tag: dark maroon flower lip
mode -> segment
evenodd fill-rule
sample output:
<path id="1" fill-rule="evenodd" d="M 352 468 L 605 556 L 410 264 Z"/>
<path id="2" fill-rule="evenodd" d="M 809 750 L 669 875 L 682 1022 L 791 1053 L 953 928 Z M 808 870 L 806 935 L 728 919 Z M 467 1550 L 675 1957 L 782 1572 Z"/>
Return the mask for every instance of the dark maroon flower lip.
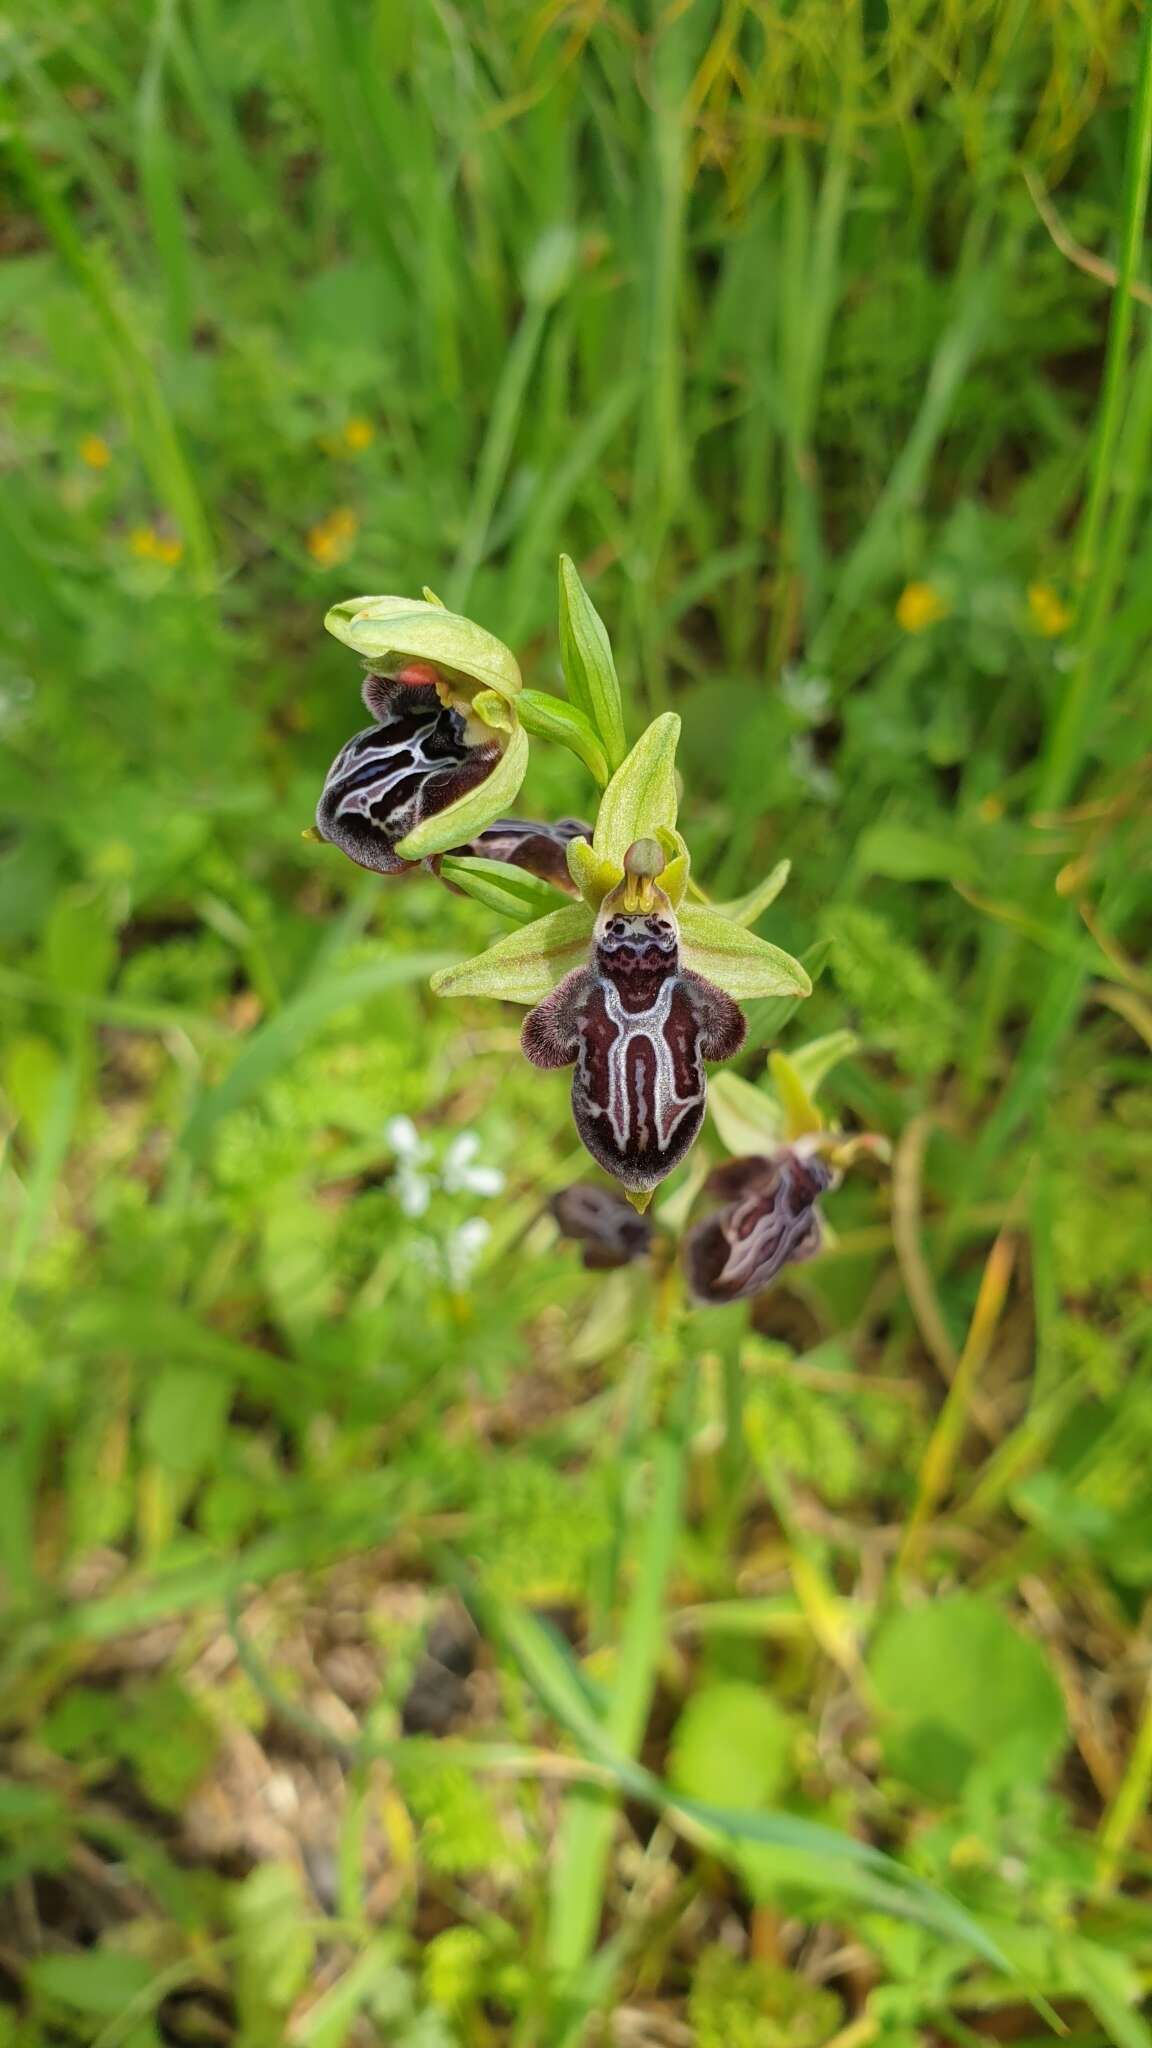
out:
<path id="1" fill-rule="evenodd" d="M 425 663 L 413 663 L 398 677 L 367 676 L 361 694 L 375 722 L 348 740 L 328 771 L 316 813 L 317 832 L 360 866 L 379 873 L 397 874 L 414 865 L 396 853 L 397 842 L 487 778 L 501 757 L 498 740 L 470 745 L 461 712 L 444 705 L 437 691 L 435 672 Z"/>
<path id="2" fill-rule="evenodd" d="M 704 1192 L 720 1199 L 720 1207 L 691 1228 L 683 1244 L 683 1263 L 692 1297 L 706 1305 L 720 1305 L 747 1299 L 763 1291 L 785 1266 L 807 1260 L 819 1253 L 823 1229 L 817 1199 L 835 1183 L 834 1170 L 817 1154 L 785 1146 L 770 1156 L 757 1155 L 727 1162 L 710 1176 Z"/>
<path id="3" fill-rule="evenodd" d="M 553 1196 L 548 1206 L 562 1234 L 583 1245 L 583 1265 L 590 1270 L 617 1269 L 645 1256 L 651 1248 L 652 1228 L 648 1218 L 637 1213 L 624 1197 L 613 1190 L 590 1183 L 574 1183 Z"/>
<path id="4" fill-rule="evenodd" d="M 645 910 L 625 911 L 608 898 L 597 926 L 591 962 L 571 972 L 526 1018 L 520 1042 L 527 1058 L 544 1069 L 573 1065 L 572 1110 L 578 1132 L 591 1157 L 626 1188 L 640 1194 L 653 1190 L 682 1161 L 700 1130 L 706 1107 L 705 1062 L 729 1059 L 741 1047 L 745 1029 L 743 1015 L 730 996 L 681 964 L 677 923 L 666 896 Z"/>

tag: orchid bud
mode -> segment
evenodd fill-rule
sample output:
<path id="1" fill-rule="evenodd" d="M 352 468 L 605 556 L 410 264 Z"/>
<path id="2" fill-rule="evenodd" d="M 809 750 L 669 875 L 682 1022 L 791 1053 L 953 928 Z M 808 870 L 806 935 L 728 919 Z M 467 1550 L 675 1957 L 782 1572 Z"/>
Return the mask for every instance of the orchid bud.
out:
<path id="1" fill-rule="evenodd" d="M 486 780 L 501 761 L 502 747 L 494 730 L 477 743 L 467 732 L 465 714 L 441 701 L 436 670 L 428 662 L 412 660 L 391 678 L 369 673 L 363 685 L 363 699 L 375 722 L 344 745 L 328 772 L 316 814 L 317 832 L 362 867 L 384 874 L 400 873 L 414 863 L 396 851 L 400 841 Z"/>
<path id="2" fill-rule="evenodd" d="M 587 1270 L 606 1270 L 622 1267 L 646 1255 L 651 1248 L 652 1228 L 647 1218 L 636 1213 L 626 1199 L 612 1190 L 589 1183 L 576 1183 L 562 1190 L 551 1198 L 549 1208 L 563 1236 L 583 1244 L 582 1263 Z"/>
<path id="3" fill-rule="evenodd" d="M 719 1198 L 721 1206 L 690 1230 L 684 1242 L 684 1262 L 689 1288 L 696 1300 L 716 1307 L 760 1294 L 786 1265 L 810 1259 L 819 1251 L 823 1237 L 817 1198 L 836 1183 L 838 1175 L 817 1152 L 785 1147 L 768 1156 L 754 1155 L 732 1160 L 715 1170 L 706 1183 L 704 1192 Z"/>
<path id="4" fill-rule="evenodd" d="M 681 964 L 678 923 L 669 899 L 654 880 L 650 869 L 665 858 L 655 841 L 629 845 L 624 880 L 606 895 L 594 925 L 591 960 L 573 971 L 526 1018 L 521 1041 L 526 1057 L 544 1069 L 575 1065 L 571 1104 L 578 1133 L 592 1157 L 628 1189 L 643 1193 L 656 1187 L 686 1155 L 703 1122 L 706 1100 L 705 1060 L 728 1060 L 740 1049 L 745 1029 L 742 1013 L 727 994 Z"/>
<path id="5" fill-rule="evenodd" d="M 574 839 L 590 836 L 592 828 L 582 820 L 562 819 L 553 824 L 527 819 L 499 818 L 464 844 L 451 849 L 452 855 L 499 861 L 520 868 L 570 895 L 579 894 L 567 865 L 567 849 Z M 463 893 L 452 881 L 442 876 L 446 886 L 456 894 Z"/>

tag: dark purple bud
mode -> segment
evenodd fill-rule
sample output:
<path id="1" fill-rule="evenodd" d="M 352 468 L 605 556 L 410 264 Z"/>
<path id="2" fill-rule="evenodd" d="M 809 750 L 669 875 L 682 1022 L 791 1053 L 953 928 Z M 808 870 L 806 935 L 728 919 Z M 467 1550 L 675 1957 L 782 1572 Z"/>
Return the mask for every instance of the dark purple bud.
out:
<path id="1" fill-rule="evenodd" d="M 516 866 L 574 896 L 580 894 L 567 868 L 567 846 L 577 837 L 592 838 L 593 826 L 580 820 L 562 819 L 553 824 L 527 819 L 506 818 L 496 820 L 468 842 L 451 850 L 454 856 L 468 856 L 500 861 Z M 450 882 L 444 884 L 458 894 L 464 893 Z"/>
<path id="2" fill-rule="evenodd" d="M 552 1198 L 549 1207 L 562 1235 L 583 1244 L 583 1265 L 590 1270 L 602 1270 L 622 1267 L 646 1255 L 651 1247 L 652 1228 L 648 1218 L 637 1213 L 624 1197 L 611 1190 L 588 1183 L 575 1183 L 564 1189 Z"/>
<path id="3" fill-rule="evenodd" d="M 463 715 L 441 703 L 430 664 L 413 662 L 394 679 L 369 674 L 363 686 L 363 700 L 376 722 L 347 742 L 328 771 L 316 816 L 317 832 L 359 865 L 382 874 L 398 873 L 413 865 L 395 852 L 397 841 L 488 777 L 500 758 L 499 741 L 468 743 Z"/>
<path id="4" fill-rule="evenodd" d="M 591 964 L 573 971 L 525 1020 L 521 1043 L 527 1057 L 542 1068 L 574 1065 L 572 1111 L 581 1140 L 596 1162 L 629 1189 L 646 1192 L 660 1183 L 686 1155 L 702 1124 L 706 1097 L 705 1061 L 727 1060 L 739 1049 L 745 1030 L 743 1015 L 729 996 L 680 964 L 678 928 L 667 898 L 656 890 L 652 909 L 638 913 L 614 909 L 609 897 L 599 919 Z"/>
<path id="5" fill-rule="evenodd" d="M 755 1156 L 731 1161 L 713 1172 L 704 1191 L 720 1199 L 721 1206 L 690 1230 L 682 1248 L 689 1289 L 698 1302 L 719 1306 L 756 1295 L 767 1287 L 784 1266 L 812 1258 L 820 1249 L 823 1228 L 816 1203 L 837 1177 L 821 1157 L 784 1147 L 770 1157 Z"/>

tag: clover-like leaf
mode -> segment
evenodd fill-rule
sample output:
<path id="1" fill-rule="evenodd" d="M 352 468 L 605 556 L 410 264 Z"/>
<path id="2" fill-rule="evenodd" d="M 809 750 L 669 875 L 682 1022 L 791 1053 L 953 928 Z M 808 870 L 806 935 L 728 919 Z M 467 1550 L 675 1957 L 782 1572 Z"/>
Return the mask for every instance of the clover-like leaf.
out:
<path id="1" fill-rule="evenodd" d="M 750 928 L 781 893 L 790 875 L 791 861 L 784 858 L 775 865 L 768 875 L 758 884 L 739 898 L 713 907 L 733 922 Z"/>
<path id="2" fill-rule="evenodd" d="M 583 762 L 601 788 L 608 782 L 610 770 L 604 750 L 591 723 L 583 712 L 559 698 L 533 690 L 524 690 L 517 701 L 519 716 L 527 731 L 534 736 L 555 740 L 566 746 Z"/>
<path id="3" fill-rule="evenodd" d="M 675 830 L 677 815 L 675 757 L 681 722 L 675 713 L 664 713 L 651 723 L 614 774 L 602 798 L 592 843 L 595 854 L 621 868 L 627 848 L 639 839 L 654 837 Z"/>
<path id="4" fill-rule="evenodd" d="M 621 693 L 607 631 L 589 596 L 569 555 L 561 555 L 559 569 L 559 614 L 562 663 L 569 697 L 595 731 L 605 754 L 609 770 L 616 770 L 625 756 L 626 744 Z"/>
<path id="5" fill-rule="evenodd" d="M 419 824 L 396 845 L 396 853 L 404 860 L 418 861 L 460 846 L 507 812 L 520 790 L 528 765 L 528 739 L 523 730 L 517 726 L 513 731 L 506 748 L 486 778 L 474 788 Z"/>
<path id="6" fill-rule="evenodd" d="M 398 596 L 382 595 L 351 598 L 331 607 L 324 621 L 328 631 L 370 662 L 383 668 L 398 661 L 425 660 L 474 688 L 490 690 L 510 701 L 518 696 L 523 685 L 516 657 L 499 639 L 469 619 L 449 611 L 438 603 Z"/>
<path id="7" fill-rule="evenodd" d="M 803 966 L 790 955 L 723 916 L 713 908 L 695 904 L 683 904 L 679 914 L 682 956 L 686 965 L 705 976 L 737 1000 L 768 996 L 806 997 L 811 991 L 811 982 Z"/>
<path id="8" fill-rule="evenodd" d="M 435 994 L 447 996 L 470 995 L 491 997 L 533 1006 L 545 999 L 572 968 L 586 959 L 595 919 L 587 905 L 567 905 L 500 939 L 484 953 L 434 974 L 431 985 Z"/>
<path id="9" fill-rule="evenodd" d="M 779 1106 L 768 1093 L 739 1076 L 721 1073 L 711 1076 L 709 1091 L 709 1108 L 720 1136 L 727 1150 L 736 1157 L 770 1154 L 784 1141 L 784 1119 Z"/>
<path id="10" fill-rule="evenodd" d="M 438 867 L 440 876 L 463 892 L 518 925 L 525 925 L 566 905 L 566 895 L 548 882 L 509 862 L 470 856 L 445 856 Z"/>

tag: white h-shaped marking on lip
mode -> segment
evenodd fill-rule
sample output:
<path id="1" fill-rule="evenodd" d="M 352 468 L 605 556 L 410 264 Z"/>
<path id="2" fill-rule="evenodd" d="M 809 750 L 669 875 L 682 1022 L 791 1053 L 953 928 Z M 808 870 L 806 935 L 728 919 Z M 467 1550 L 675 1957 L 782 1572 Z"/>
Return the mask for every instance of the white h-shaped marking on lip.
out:
<path id="1" fill-rule="evenodd" d="M 673 1053 L 664 1032 L 679 978 L 674 974 L 666 978 L 649 1008 L 640 1012 L 625 1011 L 615 986 L 605 978 L 598 980 L 609 1021 L 618 1028 L 619 1035 L 608 1052 L 609 1097 L 606 1111 L 592 1099 L 588 1107 L 594 1115 L 607 1114 L 619 1149 L 625 1151 L 632 1128 L 632 1103 L 628 1086 L 627 1059 L 629 1044 L 642 1037 L 651 1045 L 656 1064 L 653 1092 L 657 1149 L 665 1151 L 684 1116 L 701 1100 L 699 1090 L 682 1099 L 677 1093 Z"/>
<path id="2" fill-rule="evenodd" d="M 425 752 L 426 734 L 420 733 L 412 740 L 370 747 L 352 757 L 346 773 L 370 770 L 376 762 L 384 763 L 401 748 L 407 758 L 390 773 L 382 773 L 367 781 L 358 780 L 355 786 L 340 798 L 336 812 L 337 817 L 353 814 L 371 819 L 371 806 L 413 773 L 432 774 L 457 769 L 461 763 L 451 760 L 432 761 Z M 332 780 L 341 780 L 339 773 L 334 771 Z"/>

